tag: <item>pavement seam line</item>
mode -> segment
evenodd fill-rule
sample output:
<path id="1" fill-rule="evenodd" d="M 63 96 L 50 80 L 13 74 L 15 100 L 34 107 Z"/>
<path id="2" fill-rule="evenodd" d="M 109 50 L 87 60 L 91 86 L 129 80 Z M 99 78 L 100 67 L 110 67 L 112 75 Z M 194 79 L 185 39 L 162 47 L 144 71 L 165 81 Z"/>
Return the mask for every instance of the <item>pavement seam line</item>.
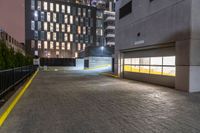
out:
<path id="1" fill-rule="evenodd" d="M 108 76 L 116 78 L 119 78 L 119 76 L 108 73 L 101 73 L 101 75 Z"/>
<path id="2" fill-rule="evenodd" d="M 36 76 L 39 71 L 38 69 L 31 78 L 24 86 L 20 92 L 19 92 L 11 103 L 8 107 L 2 114 L 2 116 L 0 116 L 0 127 L 1 127 L 9 115 L 16 105 L 25 92 L 32 82 L 33 80 Z"/>

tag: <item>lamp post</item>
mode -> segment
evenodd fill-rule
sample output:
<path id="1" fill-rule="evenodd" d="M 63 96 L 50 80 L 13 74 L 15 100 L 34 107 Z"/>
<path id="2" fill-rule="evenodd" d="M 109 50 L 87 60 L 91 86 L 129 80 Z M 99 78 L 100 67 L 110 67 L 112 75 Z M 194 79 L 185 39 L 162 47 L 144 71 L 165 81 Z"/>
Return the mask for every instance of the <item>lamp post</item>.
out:
<path id="1" fill-rule="evenodd" d="M 105 46 L 101 46 L 102 56 L 103 58 L 104 47 Z"/>

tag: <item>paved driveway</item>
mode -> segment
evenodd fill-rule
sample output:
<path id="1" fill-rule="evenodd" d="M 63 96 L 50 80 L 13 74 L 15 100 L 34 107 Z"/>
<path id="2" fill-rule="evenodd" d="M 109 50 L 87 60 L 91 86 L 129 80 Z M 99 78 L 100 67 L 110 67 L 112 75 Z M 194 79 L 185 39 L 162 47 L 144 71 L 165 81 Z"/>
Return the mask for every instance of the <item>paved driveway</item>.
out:
<path id="1" fill-rule="evenodd" d="M 189 94 L 162 87 L 147 84 L 133 81 L 116 79 L 86 72 L 81 72 L 69 71 L 67 72 L 40 72 L 17 105 L 16 106 L 0 130 L 0 133 L 138 133 L 136 132 L 145 133 L 157 132 L 160 133 L 191 133 L 200 132 L 200 94 Z"/>

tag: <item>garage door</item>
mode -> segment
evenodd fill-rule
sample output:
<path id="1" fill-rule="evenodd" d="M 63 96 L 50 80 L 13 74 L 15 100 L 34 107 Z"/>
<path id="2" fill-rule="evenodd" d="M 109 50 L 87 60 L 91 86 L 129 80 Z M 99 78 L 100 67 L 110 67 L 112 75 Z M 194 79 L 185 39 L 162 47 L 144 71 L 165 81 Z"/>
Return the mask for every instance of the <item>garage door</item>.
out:
<path id="1" fill-rule="evenodd" d="M 152 83 L 166 86 L 171 87 L 175 87 L 176 67 L 175 63 L 176 65 L 175 47 L 169 47 L 165 48 L 156 48 L 152 49 L 138 50 L 126 52 L 124 53 L 123 68 L 123 74 L 124 78 L 132 79 L 140 81 L 148 82 Z"/>

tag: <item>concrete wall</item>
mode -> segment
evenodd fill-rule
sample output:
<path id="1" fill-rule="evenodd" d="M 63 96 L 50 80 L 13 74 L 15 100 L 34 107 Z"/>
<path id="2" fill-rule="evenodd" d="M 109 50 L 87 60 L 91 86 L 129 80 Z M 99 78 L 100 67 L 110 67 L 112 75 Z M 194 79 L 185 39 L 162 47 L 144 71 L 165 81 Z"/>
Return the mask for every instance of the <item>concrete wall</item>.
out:
<path id="1" fill-rule="evenodd" d="M 119 20 L 119 8 L 129 2 L 131 0 L 122 0 L 117 2 L 116 9 L 116 32 L 115 67 L 116 65 L 115 72 L 119 74 L 121 73 L 119 65 L 121 64 L 120 61 L 123 57 L 124 51 L 139 48 L 161 44 L 171 43 L 171 42 L 175 44 L 176 66 L 176 73 L 175 88 L 180 90 L 192 92 L 200 91 L 200 76 L 199 78 L 200 72 L 200 44 L 200 0 L 155 0 L 151 2 L 148 0 L 134 0 L 132 3 L 132 13 Z M 137 36 L 139 32 L 140 36 Z"/>
<path id="2" fill-rule="evenodd" d="M 86 58 L 85 59 L 85 60 L 89 60 L 89 68 L 104 67 L 108 66 L 109 64 L 111 69 L 112 63 L 112 57 L 88 57 Z"/>

